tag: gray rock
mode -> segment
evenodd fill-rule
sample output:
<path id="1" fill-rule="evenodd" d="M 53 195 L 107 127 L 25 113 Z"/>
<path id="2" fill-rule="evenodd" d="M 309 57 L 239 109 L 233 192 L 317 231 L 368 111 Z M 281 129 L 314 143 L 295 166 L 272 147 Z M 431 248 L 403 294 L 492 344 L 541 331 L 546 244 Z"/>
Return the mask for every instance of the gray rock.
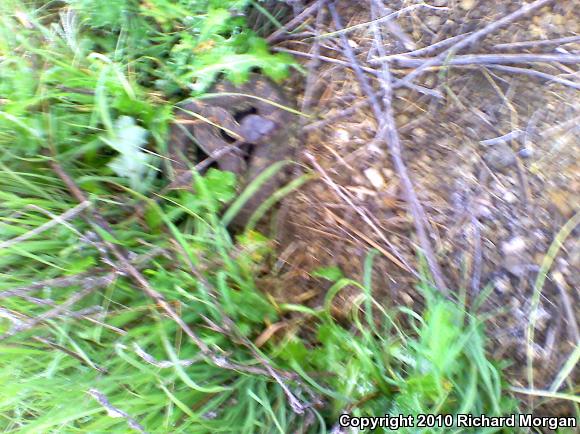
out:
<path id="1" fill-rule="evenodd" d="M 511 148 L 507 145 L 503 143 L 499 143 L 486 149 L 486 151 L 483 157 L 488 166 L 493 170 L 498 172 L 502 172 L 511 167 L 515 165 L 516 161 L 515 155 Z"/>

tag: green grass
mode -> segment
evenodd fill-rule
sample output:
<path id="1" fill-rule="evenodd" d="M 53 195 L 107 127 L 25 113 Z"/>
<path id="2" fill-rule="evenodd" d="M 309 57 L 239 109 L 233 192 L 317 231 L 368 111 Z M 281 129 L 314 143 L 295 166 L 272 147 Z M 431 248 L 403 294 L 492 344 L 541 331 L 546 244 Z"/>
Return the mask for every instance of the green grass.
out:
<path id="1" fill-rule="evenodd" d="M 140 426 L 147 432 L 183 433 L 329 432 L 342 412 L 360 415 L 439 413 L 505 414 L 514 411 L 517 403 L 506 394 L 500 367 L 486 358 L 484 324 L 465 307 L 437 297 L 426 283 L 420 287 L 427 303 L 423 312 L 382 304 L 374 298 L 370 277 L 375 253 L 368 254 L 364 282 L 349 281 L 338 269 L 311 270 L 333 284 L 322 306 L 279 305 L 258 289 L 257 279 L 268 272 L 274 254 L 270 239 L 252 230 L 234 240 L 225 227 L 252 191 L 239 196 L 233 175 L 212 170 L 196 178 L 194 192 L 171 193 L 156 204 L 151 199 L 164 183 L 156 175 L 163 170 L 166 138 L 174 101 L 202 92 L 221 73 L 233 81 L 243 81 L 252 67 L 280 80 L 294 64 L 290 58 L 270 54 L 263 40 L 251 31 L 239 14 L 250 2 L 244 1 L 147 0 L 42 2 L 7 0 L 0 5 L 0 217 L 0 428 L 5 432 L 124 432 Z M 125 248 L 149 285 L 162 295 L 209 350 L 204 353 L 130 276 L 111 274 L 117 263 L 110 246 Z M 362 290 L 349 322 L 337 322 L 330 313 L 333 299 L 349 285 Z M 79 205 L 50 164 L 57 160 L 87 196 L 89 209 L 70 211 Z M 97 212 L 112 225 L 109 233 L 93 222 Z M 151 203 L 142 217 L 135 216 L 135 206 L 147 200 Z M 298 181 L 275 194 L 267 207 L 303 181 Z M 284 377 L 280 382 L 262 372 L 267 365 Z M 266 339 L 267 332 L 284 321 L 286 325 Z M 301 415 L 289 395 L 307 410 Z M 228 369 L 227 365 L 240 364 L 242 369 Z"/>

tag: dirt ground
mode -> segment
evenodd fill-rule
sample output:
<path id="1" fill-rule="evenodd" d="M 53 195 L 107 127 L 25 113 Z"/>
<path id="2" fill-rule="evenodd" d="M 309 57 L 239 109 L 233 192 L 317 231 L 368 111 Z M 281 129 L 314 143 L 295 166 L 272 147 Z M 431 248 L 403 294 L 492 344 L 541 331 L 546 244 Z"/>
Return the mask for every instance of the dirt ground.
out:
<path id="1" fill-rule="evenodd" d="M 526 368 L 527 330 L 531 320 L 535 327 L 533 348 L 534 388 L 549 389 L 579 340 L 578 316 L 580 256 L 579 229 L 574 227 L 555 254 L 546 254 L 562 228 L 577 224 L 580 198 L 580 164 L 578 157 L 580 106 L 577 62 L 532 61 L 523 63 L 517 60 L 503 69 L 488 63 L 431 67 L 413 82 L 439 93 L 438 97 L 403 86 L 394 90 L 395 119 L 403 148 L 403 158 L 429 222 L 427 230 L 447 285 L 454 293 L 465 289 L 471 302 L 484 291 L 490 291 L 481 310 L 494 315 L 489 327 L 493 356 L 514 361 L 508 371 L 512 385 L 529 387 Z M 348 276 L 361 279 L 363 262 L 370 248 L 379 250 L 374 273 L 374 289 L 376 298 L 387 305 L 421 306 L 421 299 L 415 290 L 418 240 L 399 177 L 385 141 L 376 140 L 378 124 L 338 35 L 325 35 L 337 29 L 325 7 L 304 19 L 296 34 L 275 42 L 274 49 L 300 52 L 306 74 L 293 79 L 300 90 L 298 106 L 316 116 L 317 128 L 308 127 L 298 159 L 320 176 L 284 203 L 280 238 L 285 280 L 280 299 L 317 304 L 325 288 L 308 274 L 316 267 L 338 264 Z M 481 29 L 525 5 L 524 1 L 447 0 L 427 2 L 435 8 L 408 1 L 389 2 L 390 12 L 402 10 L 389 24 L 383 23 L 385 50 L 390 56 L 416 50 Z M 556 1 L 493 32 L 456 54 L 579 54 L 580 10 L 572 1 Z M 356 26 L 344 34 L 360 65 L 375 70 L 370 2 L 340 1 L 336 5 L 344 27 Z M 439 54 L 450 45 L 444 42 L 423 53 L 389 58 L 394 77 L 403 78 L 429 57 Z M 541 267 L 553 259 L 540 293 L 536 283 Z M 563 84 L 525 73 L 532 70 L 567 80 Z M 367 77 L 379 93 L 378 75 L 368 69 Z M 570 406 L 550 406 L 549 413 L 571 412 Z M 317 2 L 293 2 L 297 13 Z M 550 40 L 568 38 L 554 43 L 512 44 L 523 41 Z M 356 293 L 343 293 L 343 309 L 349 308 L 348 298 Z M 534 293 L 541 295 L 534 310 Z"/>

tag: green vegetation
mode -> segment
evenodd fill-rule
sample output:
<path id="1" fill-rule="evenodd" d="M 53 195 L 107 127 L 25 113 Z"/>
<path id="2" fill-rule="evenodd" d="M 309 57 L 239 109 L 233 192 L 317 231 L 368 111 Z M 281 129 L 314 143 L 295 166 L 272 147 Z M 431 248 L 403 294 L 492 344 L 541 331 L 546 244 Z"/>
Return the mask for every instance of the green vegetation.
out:
<path id="1" fill-rule="evenodd" d="M 284 56 L 270 54 L 264 41 L 248 28 L 242 14 L 251 1 L 151 0 L 74 0 L 54 2 L 4 0 L 0 6 L 0 277 L 0 426 L 4 432 L 126 432 L 130 429 L 170 433 L 241 432 L 329 432 L 341 412 L 362 415 L 444 413 L 503 414 L 514 410 L 516 403 L 505 395 L 499 368 L 486 358 L 483 323 L 463 307 L 439 298 L 424 284 L 425 310 L 421 313 L 398 307 L 386 308 L 374 300 L 370 277 L 374 253 L 369 254 L 364 282 L 349 281 L 337 268 L 313 270 L 320 278 L 333 282 L 322 307 L 279 305 L 257 288 L 257 278 L 271 271 L 272 241 L 252 230 L 233 240 L 224 223 L 242 204 L 243 195 L 221 216 L 236 193 L 234 175 L 213 170 L 194 178 L 194 192 L 172 193 L 157 203 L 150 199 L 163 183 L 159 180 L 173 101 L 203 92 L 220 73 L 234 81 L 242 81 L 253 67 L 276 79 L 283 79 L 294 61 Z M 196 345 L 157 300 L 150 298 L 113 253 L 114 248 L 124 250 L 148 286 L 164 296 L 170 307 L 200 339 Z M 337 322 L 330 313 L 333 299 L 348 285 L 362 291 L 348 324 Z M 80 206 L 51 163 L 57 161 L 89 199 Z M 135 214 L 135 206 L 146 201 L 150 204 L 142 218 Z M 111 230 L 103 227 L 96 215 L 108 221 Z"/>

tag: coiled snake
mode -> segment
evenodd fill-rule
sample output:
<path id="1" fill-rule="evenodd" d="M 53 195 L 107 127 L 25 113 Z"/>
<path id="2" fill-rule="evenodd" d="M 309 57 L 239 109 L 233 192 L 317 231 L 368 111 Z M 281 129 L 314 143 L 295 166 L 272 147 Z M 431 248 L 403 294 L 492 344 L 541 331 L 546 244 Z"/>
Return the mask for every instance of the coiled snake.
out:
<path id="1" fill-rule="evenodd" d="M 287 109 L 292 107 L 289 100 L 280 87 L 269 80 L 256 74 L 252 74 L 249 81 L 239 86 L 223 81 L 214 86 L 206 98 L 186 101 L 178 106 L 175 122 L 170 126 L 170 139 L 168 147 L 174 179 L 178 179 L 200 159 L 200 152 L 208 156 L 218 155 L 215 160 L 219 169 L 235 173 L 241 180 L 241 187 L 246 186 L 268 167 L 276 162 L 291 158 L 296 148 L 297 134 L 297 116 Z M 246 223 L 253 211 L 279 187 L 283 180 L 282 173 L 268 179 L 245 205 L 233 222 L 238 226 Z"/>

